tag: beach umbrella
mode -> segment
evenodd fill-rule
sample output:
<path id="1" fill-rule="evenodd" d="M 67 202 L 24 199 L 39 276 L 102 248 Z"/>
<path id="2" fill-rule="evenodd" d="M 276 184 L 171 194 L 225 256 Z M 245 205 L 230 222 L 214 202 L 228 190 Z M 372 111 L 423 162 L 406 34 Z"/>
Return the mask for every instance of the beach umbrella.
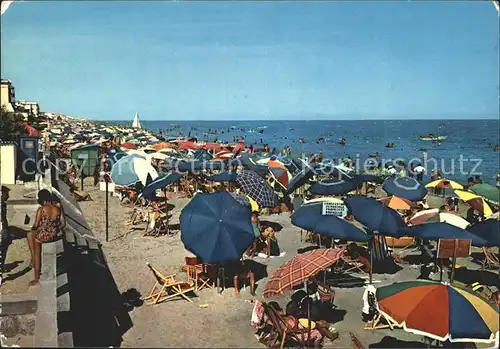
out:
<path id="1" fill-rule="evenodd" d="M 253 171 L 244 170 L 239 173 L 236 181 L 240 187 L 241 192 L 249 196 L 258 203 L 259 207 L 263 208 L 268 207 L 275 207 L 278 203 L 278 199 L 276 194 L 263 178 Z"/>
<path id="2" fill-rule="evenodd" d="M 500 202 L 500 189 L 492 185 L 488 184 L 484 183 L 486 184 L 476 184 L 470 187 L 469 190 L 470 191 L 474 193 L 483 197 L 490 202 L 498 205 Z"/>
<path id="3" fill-rule="evenodd" d="M 276 160 L 269 160 L 267 164 L 268 165 L 268 169 L 273 178 L 286 190 L 288 187 L 289 181 L 291 178 L 291 176 L 284 164 L 280 161 Z"/>
<path id="4" fill-rule="evenodd" d="M 380 234 L 395 237 L 400 237 L 399 229 L 406 226 L 405 225 L 400 215 L 394 210 L 386 206 L 374 198 L 370 198 L 358 196 L 354 196 L 346 199 L 344 202 L 353 215 L 355 219 L 369 229 L 377 232 Z"/>
<path id="5" fill-rule="evenodd" d="M 262 296 L 266 298 L 278 297 L 284 294 L 284 292 L 291 291 L 296 286 L 301 284 L 321 271 L 329 267 L 341 258 L 345 254 L 345 249 L 333 248 L 327 248 L 325 249 L 317 249 L 299 254 L 290 261 L 280 267 L 272 276 L 266 284 Z"/>
<path id="6" fill-rule="evenodd" d="M 133 143 L 125 142 L 121 144 L 120 143 L 120 147 L 124 149 L 136 149 L 137 147 L 137 145 Z"/>
<path id="7" fill-rule="evenodd" d="M 250 154 L 246 153 L 241 155 L 239 159 L 243 167 L 258 174 L 262 177 L 264 177 L 268 172 L 268 167 L 267 165 L 259 164 L 255 161 L 258 161 Z"/>
<path id="8" fill-rule="evenodd" d="M 468 231 L 445 222 L 440 222 L 438 223 L 428 223 L 399 229 L 399 232 L 404 235 L 418 237 L 424 240 L 454 239 L 466 239 L 472 241 L 472 245 L 481 247 L 488 245 L 488 242 L 484 239 Z"/>
<path id="9" fill-rule="evenodd" d="M 152 148 L 158 151 L 162 150 L 163 149 L 171 149 L 173 147 L 172 144 L 165 142 L 159 142 L 161 143 L 157 143 L 153 145 L 152 144 Z"/>
<path id="10" fill-rule="evenodd" d="M 165 160 L 170 157 L 169 156 L 165 154 L 158 152 L 154 152 L 149 154 L 149 156 L 153 159 L 161 160 Z"/>
<path id="11" fill-rule="evenodd" d="M 453 189 L 463 189 L 462 185 L 456 182 L 446 179 L 439 179 L 425 185 L 426 188 L 437 188 L 448 189 L 446 188 Z"/>
<path id="12" fill-rule="evenodd" d="M 244 252 L 255 239 L 252 225 L 250 220 L 251 212 L 249 208 L 242 205 L 228 192 L 220 192 L 211 194 L 198 193 L 180 213 L 180 223 L 181 239 L 186 249 L 202 259 L 206 263 L 214 264 L 239 260 Z"/>
<path id="13" fill-rule="evenodd" d="M 392 195 L 411 201 L 418 201 L 423 199 L 427 194 L 428 190 L 419 182 L 415 179 L 410 177 L 394 177 L 396 178 L 389 177 L 385 182 L 383 186 L 384 191 L 390 195 Z"/>
<path id="14" fill-rule="evenodd" d="M 402 327 L 405 331 L 424 336 L 440 341 L 461 342 L 477 342 L 490 343 L 494 341 L 499 329 L 499 310 L 478 294 L 470 290 L 449 284 L 430 281 L 417 280 L 413 281 L 401 282 L 378 288 L 375 292 L 379 311 L 395 323 Z"/>
<path id="15" fill-rule="evenodd" d="M 454 212 L 450 211 L 444 211 L 442 212 L 438 209 L 429 209 L 417 213 L 409 219 L 408 223 L 412 225 L 418 225 L 426 223 L 437 223 L 437 222 L 450 224 L 463 229 L 464 229 L 471 224 L 458 214 Z"/>
<path id="16" fill-rule="evenodd" d="M 200 149 L 196 151 L 194 155 L 195 160 L 203 160 L 208 161 L 213 159 L 213 157 L 207 150 L 203 149 Z"/>
<path id="17" fill-rule="evenodd" d="M 412 203 L 408 200 L 395 196 L 387 196 L 389 197 L 384 197 L 376 199 L 385 204 L 389 207 L 395 210 L 409 210 L 413 207 Z"/>
<path id="18" fill-rule="evenodd" d="M 314 171 L 308 164 L 307 166 L 303 168 L 300 172 L 291 179 L 288 185 L 288 189 L 286 190 L 285 194 L 288 195 L 292 193 L 297 189 L 301 187 L 307 183 L 314 175 Z"/>
<path id="19" fill-rule="evenodd" d="M 116 185 L 128 186 L 133 185 L 139 181 L 145 186 L 158 177 L 157 171 L 153 167 L 148 159 L 142 156 L 133 154 L 122 157 L 114 164 L 111 170 L 111 178 Z"/>
<path id="20" fill-rule="evenodd" d="M 455 194 L 462 200 L 470 206 L 476 210 L 480 212 L 486 217 L 492 215 L 493 213 L 490 207 L 486 202 L 483 197 L 470 192 L 459 190 L 455 190 Z"/>
<path id="21" fill-rule="evenodd" d="M 323 176 L 327 176 L 331 175 L 339 179 L 351 179 L 351 177 L 345 167 L 341 168 L 330 163 L 325 162 L 321 162 L 314 165 L 314 170 L 316 175 Z"/>
<path id="22" fill-rule="evenodd" d="M 235 154 L 232 152 L 228 150 L 222 150 L 215 154 L 215 155 L 213 159 L 222 161 L 223 160 L 228 160 L 233 158 Z"/>
<path id="23" fill-rule="evenodd" d="M 484 239 L 488 242 L 488 247 L 500 246 L 500 221 L 497 219 L 488 219 L 474 225 L 470 225 L 467 229 L 468 231 Z"/>
<path id="24" fill-rule="evenodd" d="M 370 239 L 369 235 L 352 224 L 334 215 L 327 215 L 323 214 L 323 202 L 313 202 L 311 203 L 306 203 L 299 207 L 293 214 L 291 218 L 292 224 L 305 230 L 338 239 L 350 241 L 365 242 Z"/>
<path id="25" fill-rule="evenodd" d="M 361 174 L 357 175 L 354 175 L 351 179 L 351 180 L 357 187 L 361 184 L 367 182 L 372 182 L 377 184 L 381 184 L 383 183 L 383 179 L 379 176 L 371 174 Z"/>
<path id="26" fill-rule="evenodd" d="M 173 183 L 179 180 L 183 175 L 182 173 L 172 172 L 160 177 L 159 177 L 145 187 L 143 191 L 143 196 L 148 199 L 153 199 L 156 190 L 160 190 Z"/>
<path id="27" fill-rule="evenodd" d="M 208 182 L 209 181 L 218 182 L 232 182 L 236 181 L 237 177 L 237 173 L 235 172 L 222 172 L 217 174 L 207 177 Z"/>
<path id="28" fill-rule="evenodd" d="M 194 160 L 192 161 L 181 161 L 177 162 L 177 170 L 181 172 L 193 172 L 197 171 L 216 170 L 220 170 L 225 165 L 221 162 L 212 161 L 198 160 Z"/>
<path id="29" fill-rule="evenodd" d="M 316 195 L 340 195 L 348 193 L 356 189 L 357 185 L 350 180 L 324 180 L 326 181 L 315 182 L 309 189 L 310 193 Z"/>

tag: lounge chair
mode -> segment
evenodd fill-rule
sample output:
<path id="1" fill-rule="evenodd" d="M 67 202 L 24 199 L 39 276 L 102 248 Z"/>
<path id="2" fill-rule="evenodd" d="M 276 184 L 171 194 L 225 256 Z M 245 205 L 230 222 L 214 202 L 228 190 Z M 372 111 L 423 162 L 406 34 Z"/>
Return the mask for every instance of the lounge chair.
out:
<path id="1" fill-rule="evenodd" d="M 155 282 L 149 294 L 144 300 L 149 300 L 151 301 L 145 304 L 157 304 L 170 299 L 177 297 L 181 297 L 185 299 L 190 302 L 192 302 L 191 298 L 186 295 L 187 293 L 191 293 L 195 290 L 194 286 L 188 283 L 181 281 L 175 280 L 176 274 L 166 276 L 156 269 L 151 264 L 147 262 L 147 265 L 153 274 L 155 279 Z"/>
<path id="2" fill-rule="evenodd" d="M 483 247 L 483 252 L 485 257 L 482 264 L 481 269 L 498 269 L 500 265 L 499 257 L 489 248 Z"/>
<path id="3" fill-rule="evenodd" d="M 283 316 L 278 313 L 271 307 L 265 303 L 263 303 L 264 309 L 264 313 L 271 325 L 271 331 L 265 343 L 269 347 L 275 347 L 275 346 L 281 337 L 280 349 L 284 347 L 286 341 L 291 340 L 303 347 L 307 347 L 307 341 L 308 329 L 298 327 L 298 322 L 296 319 L 295 322 L 296 326 L 292 327 Z"/>
<path id="4" fill-rule="evenodd" d="M 369 262 L 363 261 L 357 258 L 353 258 L 347 254 L 342 255 L 339 260 L 336 262 L 333 267 L 335 273 L 343 273 L 358 272 L 363 274 L 367 274 L 367 270 L 371 267 L 369 266 Z"/>

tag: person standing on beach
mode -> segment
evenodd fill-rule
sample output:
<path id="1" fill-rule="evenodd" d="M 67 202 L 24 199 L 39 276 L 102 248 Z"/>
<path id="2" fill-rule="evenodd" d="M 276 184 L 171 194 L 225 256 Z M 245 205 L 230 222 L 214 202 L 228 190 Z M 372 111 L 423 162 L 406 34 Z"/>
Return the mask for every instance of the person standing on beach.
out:
<path id="1" fill-rule="evenodd" d="M 2 284 L 3 275 L 5 262 L 8 250 L 8 248 L 12 242 L 12 238 L 9 233 L 7 217 L 7 201 L 9 198 L 9 193 L 10 189 L 2 185 L 1 190 L 1 223 L 2 223 L 1 227 L 0 250 L 0 287 Z"/>
<path id="2" fill-rule="evenodd" d="M 410 165 L 410 168 L 408 172 L 408 176 L 411 178 L 415 177 L 414 176 L 414 165 L 412 162 Z"/>

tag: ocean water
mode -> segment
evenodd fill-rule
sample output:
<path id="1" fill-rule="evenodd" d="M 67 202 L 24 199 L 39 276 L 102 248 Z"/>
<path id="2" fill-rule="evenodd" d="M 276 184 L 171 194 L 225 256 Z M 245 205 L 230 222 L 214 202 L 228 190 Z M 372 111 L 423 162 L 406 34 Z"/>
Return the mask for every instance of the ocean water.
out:
<path id="1" fill-rule="evenodd" d="M 189 135 L 205 141 L 221 140 L 231 142 L 234 136 L 240 138 L 245 136 L 246 144 L 254 144 L 255 149 L 267 144 L 279 152 L 287 145 L 291 146 L 293 154 L 308 154 L 322 152 L 325 158 L 336 159 L 348 156 L 358 161 L 361 166 L 371 153 L 379 152 L 382 159 L 404 158 L 407 162 L 413 158 L 418 158 L 423 165 L 427 165 L 428 173 L 435 167 L 433 158 L 446 178 L 465 181 L 471 173 L 480 175 L 484 182 L 495 184 L 500 165 L 500 152 L 494 150 L 495 145 L 500 144 L 499 120 L 346 120 L 342 121 L 328 120 L 304 121 L 143 121 L 144 126 L 151 131 L 163 130 L 167 136 Z M 446 135 L 447 139 L 440 143 L 419 140 L 419 135 L 429 135 Z M 347 138 L 345 147 L 337 143 L 341 137 Z M 384 147 L 389 142 L 396 144 L 394 148 Z M 324 138 L 321 142 L 317 143 L 318 138 Z M 301 137 L 305 142 L 298 142 Z"/>

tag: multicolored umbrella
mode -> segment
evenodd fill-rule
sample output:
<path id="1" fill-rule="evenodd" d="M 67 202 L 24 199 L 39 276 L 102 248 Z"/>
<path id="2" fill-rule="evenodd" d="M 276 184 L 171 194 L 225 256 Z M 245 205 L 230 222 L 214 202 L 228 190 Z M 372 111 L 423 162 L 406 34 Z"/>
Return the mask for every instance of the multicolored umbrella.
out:
<path id="1" fill-rule="evenodd" d="M 442 178 L 444 179 L 439 179 L 425 185 L 426 188 L 430 188 L 455 189 L 463 189 L 462 185 L 456 182 L 446 179 Z"/>
<path id="2" fill-rule="evenodd" d="M 376 295 L 379 311 L 397 324 L 403 327 L 405 331 L 429 337 L 440 341 L 461 342 L 478 342 L 489 343 L 494 342 L 499 330 L 499 310 L 476 293 L 470 290 L 442 283 L 427 281 L 408 281 L 377 288 Z"/>
<path id="3" fill-rule="evenodd" d="M 279 268 L 268 281 L 263 292 L 263 298 L 277 297 L 292 289 L 315 275 L 319 272 L 327 268 L 340 259 L 345 252 L 345 249 L 327 248 L 329 249 L 318 249 L 310 251 L 297 255 L 290 261 Z"/>
<path id="4" fill-rule="evenodd" d="M 180 222 L 181 239 L 186 249 L 202 259 L 206 263 L 219 263 L 239 260 L 244 252 L 255 239 L 252 225 L 250 219 L 251 213 L 250 209 L 236 201 L 229 192 L 219 192 L 211 194 L 197 193 L 187 206 L 181 211 Z"/>
<path id="5" fill-rule="evenodd" d="M 412 225 L 418 225 L 426 223 L 437 223 L 435 222 L 447 223 L 463 229 L 465 229 L 470 223 L 459 215 L 453 212 L 442 212 L 438 209 L 427 209 L 429 210 L 420 211 L 410 218 L 408 223 Z"/>
<path id="6" fill-rule="evenodd" d="M 490 207 L 486 202 L 482 196 L 469 192 L 460 190 L 456 190 L 455 193 L 459 198 L 465 202 L 470 206 L 476 210 L 480 212 L 486 217 L 492 215 L 493 213 Z"/>
<path id="7" fill-rule="evenodd" d="M 490 202 L 498 205 L 500 202 L 500 190 L 499 188 L 489 184 L 484 183 L 486 184 L 477 184 L 470 187 L 469 190 L 470 191 L 474 193 L 483 197 Z"/>
<path id="8" fill-rule="evenodd" d="M 241 192 L 247 195 L 257 202 L 260 208 L 270 207 L 271 208 L 277 206 L 278 202 L 278 198 L 275 192 L 271 189 L 267 183 L 263 178 L 253 171 L 244 170 L 238 173 L 237 183 L 240 187 Z"/>
<path id="9" fill-rule="evenodd" d="M 394 177 L 396 178 L 389 177 L 385 182 L 383 186 L 384 191 L 391 195 L 392 195 L 411 201 L 418 201 L 423 199 L 427 194 L 428 190 L 419 182 L 413 178 L 409 177 Z"/>
<path id="10" fill-rule="evenodd" d="M 268 168 L 270 173 L 277 182 L 286 190 L 288 187 L 291 176 L 287 169 L 283 163 L 277 160 L 273 159 L 272 159 L 268 161 Z"/>

